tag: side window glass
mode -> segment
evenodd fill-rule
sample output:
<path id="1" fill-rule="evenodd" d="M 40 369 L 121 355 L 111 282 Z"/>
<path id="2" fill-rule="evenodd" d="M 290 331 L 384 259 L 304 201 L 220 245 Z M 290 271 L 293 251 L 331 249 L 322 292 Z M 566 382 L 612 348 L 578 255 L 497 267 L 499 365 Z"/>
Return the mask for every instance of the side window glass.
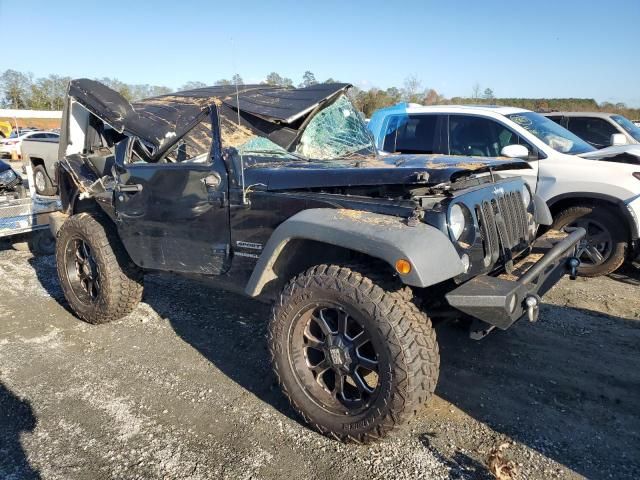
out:
<path id="1" fill-rule="evenodd" d="M 611 145 L 611 135 L 619 131 L 605 120 L 599 118 L 579 117 L 569 117 L 568 129 L 581 138 L 597 148 L 602 148 Z"/>
<path id="2" fill-rule="evenodd" d="M 29 137 L 29 138 L 34 139 L 41 139 L 46 138 L 46 134 L 40 133 L 36 134 L 34 134 Z"/>
<path id="3" fill-rule="evenodd" d="M 451 115 L 449 121 L 449 138 L 450 154 L 454 155 L 477 156 L 487 157 L 490 156 L 500 156 L 502 148 L 506 146 L 519 143 L 518 136 L 506 127 L 495 121 L 490 119 L 478 117 L 459 115 Z"/>
<path id="4" fill-rule="evenodd" d="M 425 115 L 413 115 L 399 118 L 398 123 L 395 129 L 395 147 L 391 152 L 405 153 L 430 154 L 435 153 L 436 141 L 436 128 L 438 119 L 438 115 Z M 385 150 L 389 136 L 390 132 L 385 139 Z"/>
<path id="5" fill-rule="evenodd" d="M 211 162 L 210 153 L 212 141 L 212 134 L 210 120 L 207 118 L 201 122 L 184 136 L 164 158 L 162 163 L 186 163 L 205 164 Z"/>

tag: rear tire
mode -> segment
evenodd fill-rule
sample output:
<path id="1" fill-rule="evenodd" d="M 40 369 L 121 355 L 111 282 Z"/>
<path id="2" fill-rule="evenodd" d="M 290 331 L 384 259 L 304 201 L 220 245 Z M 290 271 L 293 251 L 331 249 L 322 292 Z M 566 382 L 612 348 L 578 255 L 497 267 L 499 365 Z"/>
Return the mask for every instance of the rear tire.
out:
<path id="1" fill-rule="evenodd" d="M 36 192 L 41 195 L 48 196 L 54 196 L 56 193 L 56 189 L 53 185 L 43 165 L 38 165 L 34 167 L 33 172 L 34 184 Z"/>
<path id="2" fill-rule="evenodd" d="M 364 268 L 349 268 L 333 265 L 318 265 L 295 277 L 287 284 L 273 308 L 269 331 L 269 343 L 274 370 L 283 391 L 293 407 L 308 423 L 321 433 L 343 441 L 366 443 L 383 437 L 397 427 L 407 423 L 434 392 L 439 372 L 439 352 L 434 331 L 428 318 L 396 288 L 376 284 L 368 277 Z"/>
<path id="3" fill-rule="evenodd" d="M 624 262 L 626 258 L 628 245 L 628 236 L 622 220 L 616 213 L 605 207 L 591 205 L 569 207 L 555 216 L 552 228 L 559 230 L 563 230 L 568 227 L 581 226 L 587 230 L 587 235 L 578 246 L 578 253 L 582 263 L 578 270 L 579 275 L 586 277 L 595 277 L 610 274 L 619 268 Z"/>
<path id="4" fill-rule="evenodd" d="M 132 312 L 141 300 L 143 291 L 143 271 L 134 264 L 129 257 L 109 220 L 89 213 L 81 213 L 72 216 L 64 222 L 59 232 L 56 247 L 56 260 L 59 279 L 66 299 L 78 317 L 92 324 L 99 324 L 122 318 Z"/>

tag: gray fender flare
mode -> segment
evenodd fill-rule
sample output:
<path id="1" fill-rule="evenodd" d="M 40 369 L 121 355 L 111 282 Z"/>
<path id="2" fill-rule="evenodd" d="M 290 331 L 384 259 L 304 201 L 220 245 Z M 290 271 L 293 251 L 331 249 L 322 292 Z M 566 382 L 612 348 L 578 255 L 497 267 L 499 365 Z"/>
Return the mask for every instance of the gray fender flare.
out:
<path id="1" fill-rule="evenodd" d="M 464 272 L 464 268 L 459 255 L 448 237 L 435 227 L 422 223 L 409 227 L 404 218 L 354 210 L 321 208 L 301 211 L 285 221 L 276 228 L 265 246 L 246 286 L 245 291 L 251 297 L 259 295 L 267 283 L 277 278 L 277 274 L 273 269 L 274 264 L 288 242 L 295 239 L 304 239 L 317 241 L 357 251 L 382 260 L 394 267 L 396 260 L 403 258 L 409 260 L 412 265 L 411 273 L 399 276 L 405 284 L 416 287 L 426 287 L 451 278 Z"/>

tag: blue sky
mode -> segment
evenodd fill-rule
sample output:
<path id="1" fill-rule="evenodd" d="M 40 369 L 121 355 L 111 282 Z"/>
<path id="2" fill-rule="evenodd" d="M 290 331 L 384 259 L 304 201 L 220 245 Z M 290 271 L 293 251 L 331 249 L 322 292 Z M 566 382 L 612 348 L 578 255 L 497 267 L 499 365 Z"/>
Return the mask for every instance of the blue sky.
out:
<path id="1" fill-rule="evenodd" d="M 272 70 L 299 82 L 304 70 L 311 70 L 319 80 L 331 77 L 365 87 L 401 86 L 408 75 L 416 75 L 425 87 L 431 87 L 448 96 L 470 96 L 474 82 L 489 88 L 499 97 L 592 97 L 599 101 L 622 101 L 640 108 L 640 1 L 593 0 L 481 1 L 352 1 L 278 2 L 256 1 L 167 1 L 143 2 L 110 0 L 105 2 L 77 1 L 59 2 L 0 0 L 0 17 L 4 42 L 18 42 L 19 53 L 4 54 L 0 60 L 0 70 L 11 68 L 42 76 L 52 73 L 77 77 L 115 77 L 125 82 L 159 84 L 175 88 L 192 79 L 210 83 L 238 71 L 246 82 L 260 81 Z"/>

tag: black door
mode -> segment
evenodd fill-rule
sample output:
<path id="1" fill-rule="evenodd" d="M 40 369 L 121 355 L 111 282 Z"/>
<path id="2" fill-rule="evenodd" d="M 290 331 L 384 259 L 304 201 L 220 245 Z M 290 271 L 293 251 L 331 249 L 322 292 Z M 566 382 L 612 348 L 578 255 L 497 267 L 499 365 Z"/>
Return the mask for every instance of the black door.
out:
<path id="1" fill-rule="evenodd" d="M 213 166 L 210 141 L 204 153 L 197 151 L 203 148 L 202 129 L 198 134 L 197 141 L 190 145 L 188 136 L 160 163 L 148 163 L 142 162 L 126 164 L 118 179 L 120 187 L 115 193 L 116 214 L 119 232 L 127 250 L 135 263 L 148 269 L 205 274 L 220 274 L 228 269 L 230 246 L 229 214 L 225 202 L 227 185 L 226 174 Z"/>

